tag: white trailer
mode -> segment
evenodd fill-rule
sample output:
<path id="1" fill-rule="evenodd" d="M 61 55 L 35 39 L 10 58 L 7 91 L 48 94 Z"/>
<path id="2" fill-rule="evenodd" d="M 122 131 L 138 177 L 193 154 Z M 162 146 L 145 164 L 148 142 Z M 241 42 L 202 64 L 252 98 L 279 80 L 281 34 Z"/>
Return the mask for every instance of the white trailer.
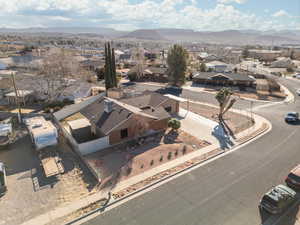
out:
<path id="1" fill-rule="evenodd" d="M 41 116 L 37 116 L 39 117 L 28 118 L 24 120 L 29 132 L 33 143 L 36 149 L 39 150 L 44 148 L 48 146 L 53 146 L 58 144 L 58 133 L 56 127 L 49 121 L 45 120 L 45 118 Z"/>
<path id="2" fill-rule="evenodd" d="M 55 147 L 58 143 L 58 133 L 56 128 L 50 121 L 46 121 L 44 117 L 39 116 L 39 117 L 28 118 L 24 120 L 30 134 L 33 143 L 37 151 L 46 176 L 48 177 L 59 174 L 64 172 L 64 168 L 58 155 L 57 149 Z"/>

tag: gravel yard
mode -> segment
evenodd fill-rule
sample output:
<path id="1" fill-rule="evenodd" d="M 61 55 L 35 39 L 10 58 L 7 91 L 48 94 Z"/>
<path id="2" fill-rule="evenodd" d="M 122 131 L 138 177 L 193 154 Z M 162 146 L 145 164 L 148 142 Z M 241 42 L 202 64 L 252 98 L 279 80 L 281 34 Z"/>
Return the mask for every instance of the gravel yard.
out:
<path id="1" fill-rule="evenodd" d="M 240 114 L 232 112 L 231 113 L 230 111 L 225 114 L 224 119 L 229 128 L 231 129 L 234 134 L 238 133 L 245 130 L 253 125 L 250 118 Z M 189 103 L 189 110 L 194 113 L 198 114 L 208 119 L 218 122 L 218 117 L 219 109 L 218 107 L 214 107 L 202 104 L 194 103 Z M 183 108 L 187 110 L 187 105 L 188 104 L 184 103 L 179 106 Z"/>

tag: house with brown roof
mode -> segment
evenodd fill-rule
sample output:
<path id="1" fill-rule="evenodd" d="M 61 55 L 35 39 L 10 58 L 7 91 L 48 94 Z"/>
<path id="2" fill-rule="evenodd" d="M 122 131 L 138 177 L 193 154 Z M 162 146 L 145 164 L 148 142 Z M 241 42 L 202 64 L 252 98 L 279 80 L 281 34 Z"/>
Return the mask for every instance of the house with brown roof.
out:
<path id="1" fill-rule="evenodd" d="M 255 83 L 255 78 L 245 74 L 230 73 L 226 73 L 206 72 L 198 72 L 193 75 L 193 83 L 217 86 L 227 86 L 248 87 L 254 87 Z"/>
<path id="2" fill-rule="evenodd" d="M 53 114 L 55 118 L 60 125 L 65 135 L 76 150 L 85 155 L 119 143 L 128 141 L 139 136 L 143 136 L 166 129 L 168 121 L 173 114 L 177 114 L 179 110 L 179 102 L 172 98 L 153 92 L 146 92 L 139 96 L 121 99 L 115 99 L 103 96 L 95 96 L 88 100 L 65 108 Z M 80 132 L 91 134 L 89 138 L 85 135 L 79 135 Z"/>
<path id="3" fill-rule="evenodd" d="M 165 83 L 168 82 L 168 74 L 167 76 L 168 69 L 165 67 L 149 66 L 144 68 L 142 74 L 138 79 L 138 81 L 148 81 L 157 82 L 161 82 Z M 137 67 L 133 67 L 128 73 L 128 74 L 137 73 Z"/>

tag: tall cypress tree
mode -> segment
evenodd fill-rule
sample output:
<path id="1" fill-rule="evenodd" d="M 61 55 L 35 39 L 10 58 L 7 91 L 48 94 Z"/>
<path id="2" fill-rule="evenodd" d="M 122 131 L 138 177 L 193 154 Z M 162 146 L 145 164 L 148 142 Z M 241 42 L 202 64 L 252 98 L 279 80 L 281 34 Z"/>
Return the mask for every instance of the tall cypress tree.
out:
<path id="1" fill-rule="evenodd" d="M 115 60 L 114 49 L 111 50 L 110 44 L 109 42 L 105 44 L 105 81 L 106 89 L 117 87 L 116 69 L 115 64 Z"/>
<path id="2" fill-rule="evenodd" d="M 111 65 L 112 69 L 111 67 L 112 74 L 112 78 L 114 86 L 117 87 L 117 77 L 116 72 L 115 57 L 115 52 L 113 47 L 112 49 L 112 58 Z"/>

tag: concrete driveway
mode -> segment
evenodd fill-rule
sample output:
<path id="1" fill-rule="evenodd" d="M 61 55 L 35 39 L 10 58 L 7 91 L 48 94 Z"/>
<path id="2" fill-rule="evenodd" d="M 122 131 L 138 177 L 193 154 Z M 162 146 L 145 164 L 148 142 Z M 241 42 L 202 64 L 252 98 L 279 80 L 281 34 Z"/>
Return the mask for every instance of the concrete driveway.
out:
<path id="1" fill-rule="evenodd" d="M 227 135 L 224 131 L 223 127 L 218 123 L 214 121 L 208 119 L 199 115 L 189 111 L 189 112 L 184 109 L 180 108 L 179 112 L 179 116 L 178 118 L 181 122 L 181 129 L 190 134 L 193 136 L 197 137 L 200 139 L 205 140 L 213 144 L 218 146 L 223 149 L 230 148 L 234 143 L 234 142 L 231 137 Z"/>

